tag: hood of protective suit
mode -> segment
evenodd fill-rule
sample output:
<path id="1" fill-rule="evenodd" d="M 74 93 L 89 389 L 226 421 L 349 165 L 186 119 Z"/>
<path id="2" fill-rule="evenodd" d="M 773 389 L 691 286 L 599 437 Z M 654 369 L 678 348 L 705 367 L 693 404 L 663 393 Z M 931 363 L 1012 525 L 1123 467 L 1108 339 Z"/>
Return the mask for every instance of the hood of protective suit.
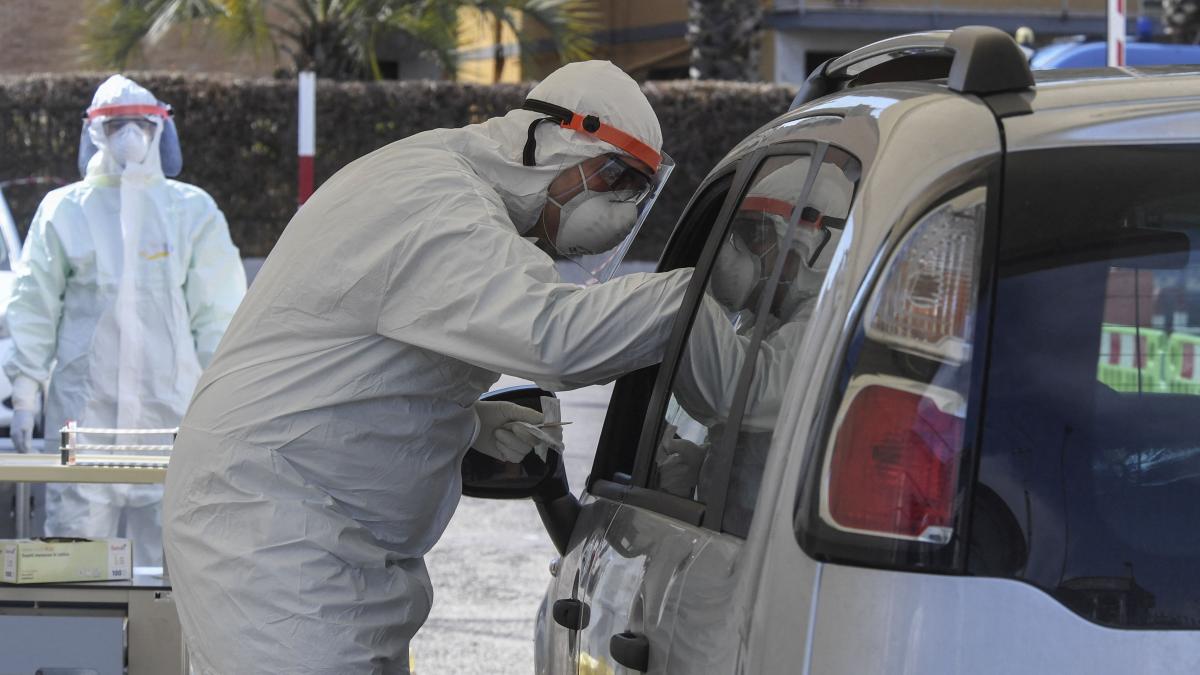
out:
<path id="1" fill-rule="evenodd" d="M 178 142 L 171 120 L 158 119 L 145 156 L 141 162 L 127 162 L 124 167 L 118 162 L 103 127 L 104 117 L 85 120 L 80 145 L 80 167 L 86 180 L 103 183 L 125 178 L 151 181 L 164 179 L 164 160 L 170 165 L 165 168 L 170 175 L 177 175 L 181 163 Z M 100 85 L 94 95 L 89 110 L 108 106 L 129 105 L 157 106 L 161 105 L 151 92 L 130 79 L 118 74 L 112 76 Z M 160 146 L 165 142 L 167 147 Z"/>
<path id="2" fill-rule="evenodd" d="M 589 135 L 550 124 L 538 125 L 536 132 L 536 166 L 524 166 L 522 158 L 531 123 L 546 115 L 526 110 L 514 110 L 483 123 L 445 132 L 446 145 L 466 156 L 477 173 L 498 191 L 518 232 L 524 233 L 534 226 L 546 202 L 548 186 L 563 169 L 601 154 L 620 150 Z M 637 83 L 618 67 L 607 61 L 589 61 L 568 64 L 560 68 L 534 87 L 527 96 L 567 108 L 578 113 L 596 115 L 603 122 L 633 135 L 657 151 L 662 152 L 662 134 L 658 119 Z"/>

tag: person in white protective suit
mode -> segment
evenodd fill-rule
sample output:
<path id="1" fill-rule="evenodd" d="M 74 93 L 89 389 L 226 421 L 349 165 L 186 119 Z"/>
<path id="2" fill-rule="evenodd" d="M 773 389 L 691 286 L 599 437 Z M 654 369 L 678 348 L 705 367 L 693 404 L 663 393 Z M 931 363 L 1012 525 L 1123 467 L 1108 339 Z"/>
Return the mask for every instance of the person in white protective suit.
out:
<path id="1" fill-rule="evenodd" d="M 193 389 L 246 289 L 244 270 L 221 211 L 203 189 L 165 178 L 179 172 L 182 160 L 169 108 L 132 80 L 115 74 L 99 86 L 82 124 L 79 163 L 83 180 L 48 193 L 35 215 L 23 253 L 23 263 L 6 316 L 15 351 L 4 369 L 13 382 L 12 440 L 18 452 L 29 452 L 43 384 L 49 380 L 45 412 L 46 452 L 58 451 L 58 431 L 69 419 L 89 428 L 172 428 L 179 423 Z M 158 565 L 162 556 L 160 516 L 161 485 L 51 484 L 48 488 L 45 530 L 49 536 L 127 536 L 133 540 L 135 565 Z M 112 444 L 113 437 L 82 437 L 82 443 Z"/>
<path id="2" fill-rule="evenodd" d="M 586 287 L 561 282 L 555 263 L 535 242 L 577 255 L 617 248 L 638 225 L 666 165 L 657 117 L 635 82 L 608 61 L 563 66 L 534 88 L 522 108 L 466 128 L 432 130 L 392 143 L 347 165 L 316 191 L 287 226 L 237 314 L 183 421 L 167 479 L 164 520 L 166 551 L 185 638 L 195 667 L 202 673 L 407 673 L 406 647 L 431 610 L 432 590 L 423 557 L 440 537 L 461 496 L 461 462 L 469 446 L 508 461 L 522 458 L 537 443 L 528 426 L 542 421 L 541 414 L 510 403 L 476 401 L 504 372 L 558 390 L 603 382 L 659 361 L 692 270 L 630 275 Z"/>
<path id="3" fill-rule="evenodd" d="M 718 253 L 705 296 L 692 328 L 675 381 L 671 432 L 664 437 L 657 459 L 660 486 L 671 493 L 692 498 L 698 487 L 703 493 L 706 476 L 719 481 L 730 475 L 726 521 L 750 518 L 770 435 L 820 288 L 843 231 L 829 224 L 845 222 L 853 194 L 854 184 L 833 164 L 823 163 L 800 214 L 793 218 L 811 164 L 796 160 L 753 184 L 738 209 L 728 239 Z M 723 466 L 709 465 L 712 443 L 722 435 L 738 388 L 737 379 L 747 358 L 754 359 L 750 385 L 740 421 L 735 455 Z M 780 266 L 778 284 L 769 298 L 763 296 L 775 267 Z M 755 349 L 752 332 L 761 328 L 762 338 Z"/>

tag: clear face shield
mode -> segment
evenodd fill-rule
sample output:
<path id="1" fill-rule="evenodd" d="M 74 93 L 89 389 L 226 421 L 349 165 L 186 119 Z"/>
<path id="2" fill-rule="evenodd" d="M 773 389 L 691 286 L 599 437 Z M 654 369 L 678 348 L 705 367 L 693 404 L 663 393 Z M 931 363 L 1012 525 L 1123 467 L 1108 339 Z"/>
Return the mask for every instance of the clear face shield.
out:
<path id="1" fill-rule="evenodd" d="M 569 188 L 548 193 L 548 202 L 558 206 L 559 216 L 552 246 L 555 253 L 574 264 L 582 271 L 584 284 L 602 283 L 612 278 L 624 259 L 675 166 L 671 158 L 663 153 L 658 170 L 651 175 L 620 155 L 612 153 L 578 164 L 579 182 Z"/>
<path id="2" fill-rule="evenodd" d="M 154 105 L 143 105 L 139 104 L 103 106 L 89 109 L 84 113 L 78 157 L 78 167 L 81 176 L 86 177 L 88 163 L 98 151 L 97 140 L 91 131 L 104 135 L 107 146 L 114 154 L 118 164 L 124 165 L 126 158 L 135 162 L 145 161 L 145 153 L 140 151 L 140 146 L 153 147 L 154 135 L 158 134 L 159 163 L 163 174 L 168 177 L 178 176 L 182 167 L 182 156 L 170 106 L 160 103 Z"/>

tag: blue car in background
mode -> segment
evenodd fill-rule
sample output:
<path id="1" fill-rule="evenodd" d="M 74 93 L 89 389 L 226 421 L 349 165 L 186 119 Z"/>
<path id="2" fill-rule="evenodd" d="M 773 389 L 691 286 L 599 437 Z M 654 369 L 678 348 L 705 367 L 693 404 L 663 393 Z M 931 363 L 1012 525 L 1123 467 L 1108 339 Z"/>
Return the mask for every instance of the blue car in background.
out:
<path id="1" fill-rule="evenodd" d="M 1068 42 L 1052 44 L 1038 50 L 1030 60 L 1030 67 L 1035 70 L 1045 69 L 1102 67 L 1106 65 L 1106 52 L 1107 46 L 1105 42 Z M 1126 64 L 1132 66 L 1146 66 L 1188 64 L 1200 64 L 1200 45 L 1167 44 L 1146 42 L 1129 42 L 1126 48 Z"/>

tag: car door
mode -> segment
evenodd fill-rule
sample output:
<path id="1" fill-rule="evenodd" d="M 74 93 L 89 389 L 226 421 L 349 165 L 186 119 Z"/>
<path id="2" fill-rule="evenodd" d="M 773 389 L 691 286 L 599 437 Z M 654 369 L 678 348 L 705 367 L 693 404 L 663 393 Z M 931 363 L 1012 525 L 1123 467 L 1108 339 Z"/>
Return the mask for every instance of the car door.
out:
<path id="1" fill-rule="evenodd" d="M 624 376 L 616 382 L 595 462 L 589 480 L 590 489 L 583 494 L 581 510 L 565 554 L 552 567 L 554 576 L 547 593 L 547 606 L 543 609 L 539 633 L 544 644 L 539 653 L 538 671 L 555 674 L 605 672 L 590 650 L 579 651 L 580 632 L 590 624 L 590 602 L 595 589 L 592 582 L 581 573 L 595 569 L 597 559 L 613 553 L 605 538 L 621 504 L 621 491 L 629 485 L 641 424 L 659 367 L 655 365 Z M 681 218 L 664 258 L 664 269 L 691 266 L 721 212 L 734 177 L 735 162 L 730 168 L 717 172 L 698 189 Z M 598 657 L 607 658 L 606 648 Z"/>
<path id="2" fill-rule="evenodd" d="M 709 651 L 697 661 L 690 630 L 715 628 L 732 587 L 711 583 L 732 551 L 738 550 L 752 511 L 765 450 L 763 432 L 771 428 L 775 416 L 763 407 L 778 409 L 778 397 L 787 378 L 786 364 L 768 359 L 767 376 L 754 377 L 760 347 L 769 326 L 772 346 L 794 339 L 797 327 L 779 319 L 781 291 L 801 276 L 795 257 L 778 253 L 803 244 L 806 263 L 833 252 L 833 229 L 818 227 L 807 197 L 824 165 L 843 177 L 840 212 L 824 211 L 827 224 L 843 223 L 854 184 L 834 162 L 853 172 L 853 160 L 845 152 L 814 143 L 785 143 L 757 151 L 743 162 L 731 194 L 700 255 L 698 269 L 662 369 L 656 373 L 651 398 L 638 400 L 638 450 L 631 475 L 593 481 L 590 493 L 617 504 L 602 538 L 595 538 L 579 571 L 576 598 L 589 609 L 589 625 L 580 627 L 575 656 L 579 672 L 704 672 L 713 662 Z M 732 251 L 748 252 L 758 257 L 755 293 L 736 308 L 730 295 L 708 276 L 716 261 L 728 261 Z M 606 426 L 628 426 L 635 413 L 620 410 L 617 389 Z M 704 560 L 707 580 L 690 588 L 687 581 L 697 560 Z M 602 460 L 622 453 L 602 444 L 593 478 L 609 469 Z M 733 452 L 742 426 L 750 431 L 739 455 Z M 676 655 L 675 642 L 685 643 L 690 654 Z M 811 290 L 820 285 L 810 274 L 803 280 Z M 802 302 L 791 307 L 803 313 Z"/>

